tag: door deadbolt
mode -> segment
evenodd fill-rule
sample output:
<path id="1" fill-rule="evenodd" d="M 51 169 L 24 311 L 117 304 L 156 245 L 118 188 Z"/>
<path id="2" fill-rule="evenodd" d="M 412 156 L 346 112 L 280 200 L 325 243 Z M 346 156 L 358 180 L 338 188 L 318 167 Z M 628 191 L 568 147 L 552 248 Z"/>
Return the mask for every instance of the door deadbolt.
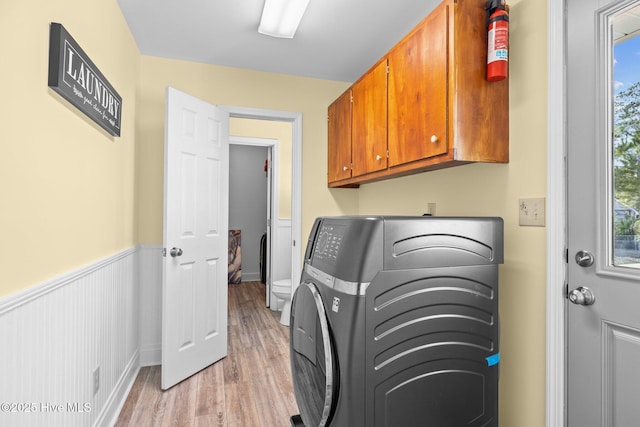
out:
<path id="1" fill-rule="evenodd" d="M 588 251 L 585 250 L 581 250 L 576 253 L 575 257 L 575 261 L 578 265 L 582 267 L 586 267 L 590 266 L 594 263 L 594 259 L 593 254 Z"/>

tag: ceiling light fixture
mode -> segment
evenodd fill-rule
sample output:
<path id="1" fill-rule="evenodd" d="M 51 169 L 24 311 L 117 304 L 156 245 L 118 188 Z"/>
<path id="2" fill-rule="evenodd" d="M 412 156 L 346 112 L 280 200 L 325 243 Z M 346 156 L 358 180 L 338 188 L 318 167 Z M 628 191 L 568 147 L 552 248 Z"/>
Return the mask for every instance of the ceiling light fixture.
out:
<path id="1" fill-rule="evenodd" d="M 262 16 L 258 30 L 259 33 L 274 37 L 285 38 L 293 38 L 308 5 L 309 0 L 265 0 Z"/>

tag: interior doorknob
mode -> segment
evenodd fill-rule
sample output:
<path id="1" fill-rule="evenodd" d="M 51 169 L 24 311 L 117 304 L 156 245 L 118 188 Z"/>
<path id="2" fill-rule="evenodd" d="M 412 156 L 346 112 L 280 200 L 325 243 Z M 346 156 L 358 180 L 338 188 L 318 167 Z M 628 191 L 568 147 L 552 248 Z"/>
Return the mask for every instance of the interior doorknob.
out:
<path id="1" fill-rule="evenodd" d="M 170 255 L 173 257 L 178 257 L 182 255 L 183 254 L 183 250 L 180 248 L 173 247 L 170 251 Z"/>
<path id="2" fill-rule="evenodd" d="M 568 296 L 569 300 L 573 303 L 579 305 L 593 305 L 595 302 L 595 296 L 589 288 L 581 286 L 571 291 Z"/>

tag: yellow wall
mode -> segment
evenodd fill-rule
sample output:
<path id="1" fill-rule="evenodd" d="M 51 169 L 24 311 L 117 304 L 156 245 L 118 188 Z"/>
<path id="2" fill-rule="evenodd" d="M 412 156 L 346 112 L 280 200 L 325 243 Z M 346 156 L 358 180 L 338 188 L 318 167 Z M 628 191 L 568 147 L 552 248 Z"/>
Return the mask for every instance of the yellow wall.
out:
<path id="1" fill-rule="evenodd" d="M 542 0 L 510 0 L 510 163 L 505 165 L 474 164 L 361 186 L 358 192 L 360 214 L 406 214 L 419 215 L 427 211 L 427 203 L 436 202 L 436 215 L 501 216 L 505 223 L 505 263 L 500 268 L 501 361 L 500 394 L 500 424 L 505 426 L 536 427 L 545 425 L 545 392 L 546 256 L 546 229 L 542 227 L 522 227 L 518 225 L 518 198 L 546 197 L 546 63 L 546 2 Z"/>
<path id="2" fill-rule="evenodd" d="M 231 118 L 229 126 L 229 134 L 235 136 L 273 139 L 278 141 L 278 185 L 279 189 L 278 198 L 279 205 L 277 214 L 279 219 L 291 219 L 292 153 L 292 124 L 288 122 L 237 118 Z"/>
<path id="3" fill-rule="evenodd" d="M 116 1 L 93 2 L 90 6 L 83 0 L 29 0 L 14 2 L 3 1 L 0 10 L 2 52 L 0 108 L 0 207 L 0 298 L 133 246 L 136 242 L 134 178 L 135 162 L 135 111 L 139 53 Z M 121 138 L 112 137 L 47 87 L 49 39 L 49 27 L 51 21 L 62 23 L 123 98 Z"/>

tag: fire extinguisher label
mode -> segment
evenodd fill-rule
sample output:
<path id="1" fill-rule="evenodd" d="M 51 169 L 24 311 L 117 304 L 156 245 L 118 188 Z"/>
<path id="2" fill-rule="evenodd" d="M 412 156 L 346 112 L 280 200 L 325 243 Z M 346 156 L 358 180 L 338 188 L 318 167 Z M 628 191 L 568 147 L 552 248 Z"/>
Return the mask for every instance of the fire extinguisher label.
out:
<path id="1" fill-rule="evenodd" d="M 489 63 L 500 60 L 504 61 L 508 61 L 508 29 L 499 27 L 490 29 L 488 33 L 488 55 L 487 62 Z"/>

